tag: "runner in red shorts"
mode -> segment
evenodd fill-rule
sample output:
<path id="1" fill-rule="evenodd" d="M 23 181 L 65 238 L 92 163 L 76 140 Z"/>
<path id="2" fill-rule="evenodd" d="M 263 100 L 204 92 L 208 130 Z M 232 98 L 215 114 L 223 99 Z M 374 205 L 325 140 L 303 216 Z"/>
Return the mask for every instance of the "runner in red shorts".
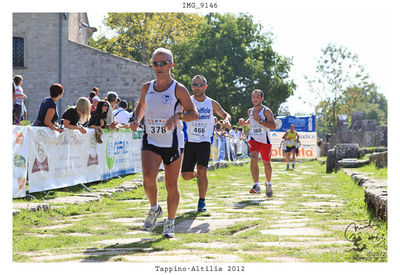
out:
<path id="1" fill-rule="evenodd" d="M 250 126 L 250 129 L 248 137 L 248 142 L 251 160 L 250 168 L 254 184 L 249 193 L 261 194 L 261 189 L 259 185 L 259 178 L 258 155 L 260 153 L 262 158 L 266 179 L 265 185 L 266 185 L 266 197 L 272 197 L 272 185 L 271 183 L 272 169 L 270 161 L 271 157 L 271 141 L 269 129 L 276 130 L 276 123 L 274 119 L 272 111 L 267 107 L 263 105 L 264 95 L 261 90 L 256 89 L 252 93 L 252 102 L 254 107 L 248 110 L 249 118 L 245 121 L 243 118 L 239 119 L 239 126 Z"/>

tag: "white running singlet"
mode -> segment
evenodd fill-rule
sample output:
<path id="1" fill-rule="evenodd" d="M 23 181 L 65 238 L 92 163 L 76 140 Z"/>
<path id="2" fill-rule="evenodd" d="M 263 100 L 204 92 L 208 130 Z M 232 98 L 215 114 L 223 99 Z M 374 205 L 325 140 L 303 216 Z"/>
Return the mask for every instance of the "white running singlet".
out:
<path id="1" fill-rule="evenodd" d="M 165 122 L 173 115 L 183 111 L 183 107 L 177 99 L 175 93 L 177 82 L 174 80 L 166 90 L 162 91 L 156 91 L 154 88 L 155 79 L 150 84 L 145 97 L 145 102 L 146 106 L 145 110 L 144 123 L 145 126 L 143 139 L 147 139 L 147 143 L 158 147 L 167 148 L 183 148 L 184 146 L 182 127 L 182 123 L 179 119 L 177 123 L 177 128 L 168 131 L 164 126 Z"/>
<path id="2" fill-rule="evenodd" d="M 191 98 L 198 111 L 199 115 L 199 119 L 194 121 L 184 122 L 184 133 L 185 141 L 193 142 L 197 143 L 204 142 L 211 142 L 212 137 L 214 132 L 214 125 L 215 121 L 214 120 L 213 113 L 212 100 L 208 97 L 202 102 L 195 100 L 193 95 Z"/>
<path id="3" fill-rule="evenodd" d="M 258 142 L 266 144 L 271 144 L 270 134 L 269 133 L 269 129 L 253 119 L 252 116 L 254 108 L 252 108 L 249 115 L 250 123 L 250 129 L 248 137 L 248 141 L 252 139 L 253 139 Z M 263 106 L 258 114 L 261 119 L 265 121 L 266 119 L 264 112 L 265 106 Z"/>

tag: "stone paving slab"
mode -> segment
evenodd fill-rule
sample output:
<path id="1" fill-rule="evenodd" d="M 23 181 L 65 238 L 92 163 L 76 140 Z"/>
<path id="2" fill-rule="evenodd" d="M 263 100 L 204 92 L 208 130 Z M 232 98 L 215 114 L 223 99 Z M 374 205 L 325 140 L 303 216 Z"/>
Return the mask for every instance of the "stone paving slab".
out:
<path id="1" fill-rule="evenodd" d="M 153 255 L 153 253 L 145 256 L 139 256 L 131 255 L 123 256 L 123 260 L 130 262 L 134 262 L 157 263 L 166 263 L 164 262 L 171 263 L 182 262 L 189 263 L 210 262 L 227 263 L 234 262 L 238 262 L 242 259 L 239 256 L 226 254 L 215 254 L 207 253 L 200 255 L 202 256 L 197 255 L 193 255 L 191 251 L 188 252 L 191 254 L 163 255 Z"/>
<path id="2" fill-rule="evenodd" d="M 126 238 L 124 239 L 111 239 L 94 242 L 93 243 L 110 246 L 117 245 L 124 245 L 128 244 L 144 242 L 149 241 L 153 241 L 156 239 L 150 238 Z"/>
<path id="3" fill-rule="evenodd" d="M 306 207 L 321 207 L 325 206 L 332 207 L 340 207 L 344 205 L 343 203 L 339 202 L 329 202 L 323 201 L 325 202 L 311 202 L 299 203 L 302 205 Z"/>
<path id="4" fill-rule="evenodd" d="M 175 225 L 175 233 L 207 233 L 213 230 L 224 228 L 228 227 L 236 223 L 245 221 L 249 221 L 258 220 L 258 218 L 240 218 L 236 219 L 213 219 L 203 220 L 191 219 L 185 220 Z"/>
<path id="5" fill-rule="evenodd" d="M 184 244 L 184 246 L 189 247 L 207 248 L 232 248 L 241 246 L 239 244 L 229 243 L 218 242 L 214 242 L 212 243 L 190 243 Z"/>
<path id="6" fill-rule="evenodd" d="M 330 233 L 319 229 L 308 227 L 304 227 L 302 228 L 293 228 L 273 229 L 267 229 L 259 231 L 263 234 L 269 235 L 286 236 L 318 236 L 328 234 Z"/>
<path id="7" fill-rule="evenodd" d="M 321 241 L 317 241 L 297 242 L 286 242 L 282 241 L 278 242 L 260 242 L 256 243 L 259 245 L 270 247 L 268 246 L 288 247 L 309 247 L 323 245 L 333 245 L 331 244 L 340 245 L 344 245 L 351 244 L 347 241 L 341 240 L 336 240 L 326 241 L 322 240 Z"/>
<path id="8" fill-rule="evenodd" d="M 69 196 L 67 197 L 62 197 L 46 200 L 46 202 L 53 204 L 79 204 L 86 203 L 94 201 L 97 201 L 101 199 L 101 196 Z"/>
<path id="9" fill-rule="evenodd" d="M 66 224 L 60 224 L 48 226 L 42 227 L 38 227 L 37 229 L 45 230 L 60 229 L 61 229 L 74 225 L 70 223 Z"/>

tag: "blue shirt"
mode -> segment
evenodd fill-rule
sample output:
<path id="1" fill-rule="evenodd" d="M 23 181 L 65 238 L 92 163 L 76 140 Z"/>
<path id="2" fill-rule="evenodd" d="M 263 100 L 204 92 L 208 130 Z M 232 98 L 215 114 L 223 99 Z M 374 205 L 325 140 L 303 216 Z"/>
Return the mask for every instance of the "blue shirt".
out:
<path id="1" fill-rule="evenodd" d="M 56 103 L 50 97 L 46 97 L 42 102 L 40 106 L 39 112 L 37 117 L 35 121 L 33 122 L 32 126 L 45 126 L 44 124 L 44 120 L 46 116 L 48 109 L 55 109 L 55 113 L 51 121 L 53 124 L 57 121 L 59 117 L 58 115 Z"/>

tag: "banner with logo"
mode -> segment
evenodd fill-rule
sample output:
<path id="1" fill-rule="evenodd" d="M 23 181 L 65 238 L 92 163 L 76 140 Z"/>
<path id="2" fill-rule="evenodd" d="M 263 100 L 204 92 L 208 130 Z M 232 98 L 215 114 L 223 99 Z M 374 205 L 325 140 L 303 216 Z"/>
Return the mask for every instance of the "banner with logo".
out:
<path id="1" fill-rule="evenodd" d="M 270 131 L 272 147 L 272 157 L 279 158 L 283 158 L 282 149 L 280 148 L 283 135 L 289 130 L 291 124 L 293 124 L 296 131 L 299 135 L 299 138 L 301 145 L 299 149 L 299 155 L 296 157 L 303 158 L 315 158 L 318 156 L 319 152 L 317 144 L 317 134 L 315 125 L 315 115 L 311 116 L 307 116 L 297 117 L 293 116 L 279 117 L 276 118 L 277 126 L 278 126 L 276 130 L 272 130 Z"/>
<path id="2" fill-rule="evenodd" d="M 74 185 L 82 183 L 87 183 L 117 176 L 141 171 L 141 162 L 140 147 L 141 133 L 134 133 L 127 129 L 121 129 L 118 131 L 114 131 L 105 130 L 102 136 L 103 143 L 100 144 L 96 142 L 94 129 L 87 129 L 87 133 L 83 134 L 76 130 L 67 130 L 61 133 L 53 131 L 47 127 L 31 127 L 29 143 L 28 171 L 29 179 L 29 192 L 35 192 L 60 188 Z"/>
<path id="3" fill-rule="evenodd" d="M 106 179 L 122 175 L 141 172 L 141 140 L 142 132 L 133 133 L 130 129 L 120 129 L 119 131 L 111 130 L 105 130 L 103 136 L 103 144 L 100 144 L 99 149 L 99 157 L 101 172 L 101 179 Z"/>
<path id="4" fill-rule="evenodd" d="M 13 184 L 12 182 L 13 190 L 13 198 L 18 198 L 26 196 L 27 169 L 28 149 L 28 145 L 29 127 L 13 126 L 13 154 L 12 158 L 13 168 Z"/>

